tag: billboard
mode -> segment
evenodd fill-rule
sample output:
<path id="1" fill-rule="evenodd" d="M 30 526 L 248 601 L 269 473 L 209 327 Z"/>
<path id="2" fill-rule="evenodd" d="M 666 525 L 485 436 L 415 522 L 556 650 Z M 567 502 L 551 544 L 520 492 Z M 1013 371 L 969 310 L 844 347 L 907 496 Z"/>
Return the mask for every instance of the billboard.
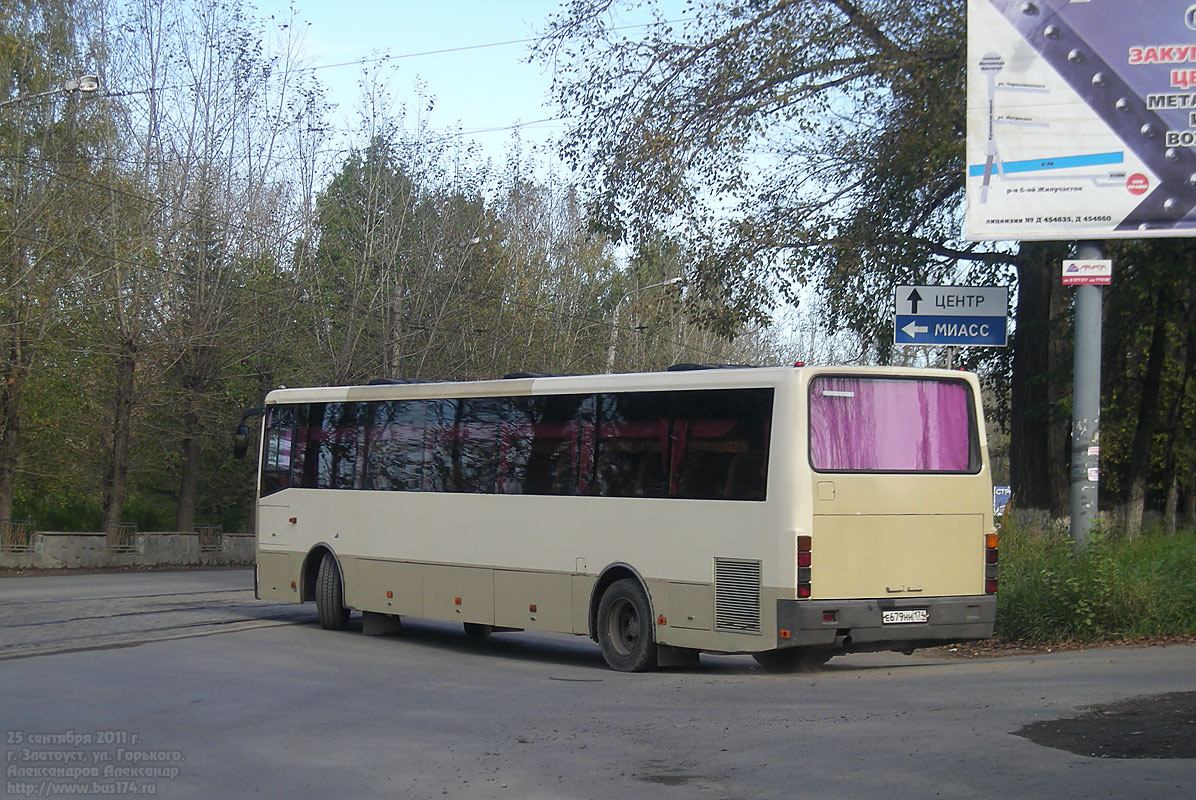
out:
<path id="1" fill-rule="evenodd" d="M 972 240 L 1029 239 L 1062 240 L 1190 236 L 1196 227 L 1196 0 L 968 0 L 967 152 L 965 237 Z"/>

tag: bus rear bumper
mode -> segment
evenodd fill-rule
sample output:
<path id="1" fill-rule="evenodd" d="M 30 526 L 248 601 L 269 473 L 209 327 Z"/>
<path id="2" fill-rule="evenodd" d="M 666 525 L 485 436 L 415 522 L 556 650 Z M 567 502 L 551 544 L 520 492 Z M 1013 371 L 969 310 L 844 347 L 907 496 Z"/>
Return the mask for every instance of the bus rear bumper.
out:
<path id="1" fill-rule="evenodd" d="M 907 649 L 959 641 L 990 638 L 993 633 L 996 609 L 996 595 L 871 600 L 777 600 L 777 648 L 800 646 L 832 647 L 847 650 Z M 884 622 L 885 611 L 926 612 L 926 622 Z M 909 614 L 893 616 L 909 618 Z"/>

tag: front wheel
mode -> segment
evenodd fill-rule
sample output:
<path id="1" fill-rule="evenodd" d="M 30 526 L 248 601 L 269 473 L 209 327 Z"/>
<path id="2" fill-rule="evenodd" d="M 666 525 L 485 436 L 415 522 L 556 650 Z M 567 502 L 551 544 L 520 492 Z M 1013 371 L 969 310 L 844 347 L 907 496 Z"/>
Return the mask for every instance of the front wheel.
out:
<path id="1" fill-rule="evenodd" d="M 654 638 L 654 629 L 649 600 L 638 582 L 630 579 L 622 579 L 614 583 L 605 591 L 599 604 L 597 632 L 602 655 L 611 668 L 618 671 L 639 672 L 650 670 L 657 666 L 657 648 Z"/>
<path id="2" fill-rule="evenodd" d="M 316 603 L 318 619 L 322 628 L 328 630 L 342 630 L 346 628 L 350 613 L 349 609 L 344 606 L 342 585 L 338 566 L 333 554 L 325 552 L 319 565 L 316 583 Z"/>

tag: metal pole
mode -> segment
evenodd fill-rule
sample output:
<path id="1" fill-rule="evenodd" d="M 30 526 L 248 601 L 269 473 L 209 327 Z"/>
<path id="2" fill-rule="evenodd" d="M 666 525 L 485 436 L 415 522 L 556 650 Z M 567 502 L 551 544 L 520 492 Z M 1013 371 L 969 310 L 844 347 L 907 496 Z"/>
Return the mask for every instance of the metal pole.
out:
<path id="1" fill-rule="evenodd" d="M 618 333 L 621 307 L 629 298 L 641 292 L 657 288 L 675 285 L 683 282 L 683 277 L 675 277 L 664 281 L 641 287 L 635 288 L 625 293 L 616 304 L 613 312 L 610 338 L 607 350 L 606 361 L 606 373 L 613 373 Z"/>
<path id="2" fill-rule="evenodd" d="M 631 294 L 626 294 L 616 303 L 612 317 L 611 332 L 607 352 L 605 373 L 613 373 L 619 325 L 620 311 L 623 303 Z"/>
<path id="3" fill-rule="evenodd" d="M 1077 554 L 1086 548 L 1092 526 L 1098 514 L 1100 390 L 1101 382 L 1102 287 L 1094 285 L 1076 286 L 1075 301 L 1072 446 L 1070 481 L 1070 532 L 1073 549 Z M 1077 259 L 1105 259 L 1102 242 L 1087 241 L 1078 243 Z"/>

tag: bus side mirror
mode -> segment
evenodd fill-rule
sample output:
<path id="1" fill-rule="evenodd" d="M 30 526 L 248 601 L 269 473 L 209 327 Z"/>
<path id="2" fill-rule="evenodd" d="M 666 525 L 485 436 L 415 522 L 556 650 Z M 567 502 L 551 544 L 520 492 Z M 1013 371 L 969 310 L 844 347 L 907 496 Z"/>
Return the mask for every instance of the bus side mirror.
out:
<path id="1" fill-rule="evenodd" d="M 241 460 L 245 458 L 247 454 L 249 445 L 249 427 L 241 423 L 237 428 L 234 438 L 233 447 L 233 452 L 234 458 Z"/>
<path id="2" fill-rule="evenodd" d="M 246 423 L 248 419 L 252 417 L 261 416 L 264 412 L 264 408 L 251 408 L 242 413 L 240 421 L 234 436 L 233 449 L 233 456 L 237 459 L 244 459 L 248 453 L 250 432 Z"/>

